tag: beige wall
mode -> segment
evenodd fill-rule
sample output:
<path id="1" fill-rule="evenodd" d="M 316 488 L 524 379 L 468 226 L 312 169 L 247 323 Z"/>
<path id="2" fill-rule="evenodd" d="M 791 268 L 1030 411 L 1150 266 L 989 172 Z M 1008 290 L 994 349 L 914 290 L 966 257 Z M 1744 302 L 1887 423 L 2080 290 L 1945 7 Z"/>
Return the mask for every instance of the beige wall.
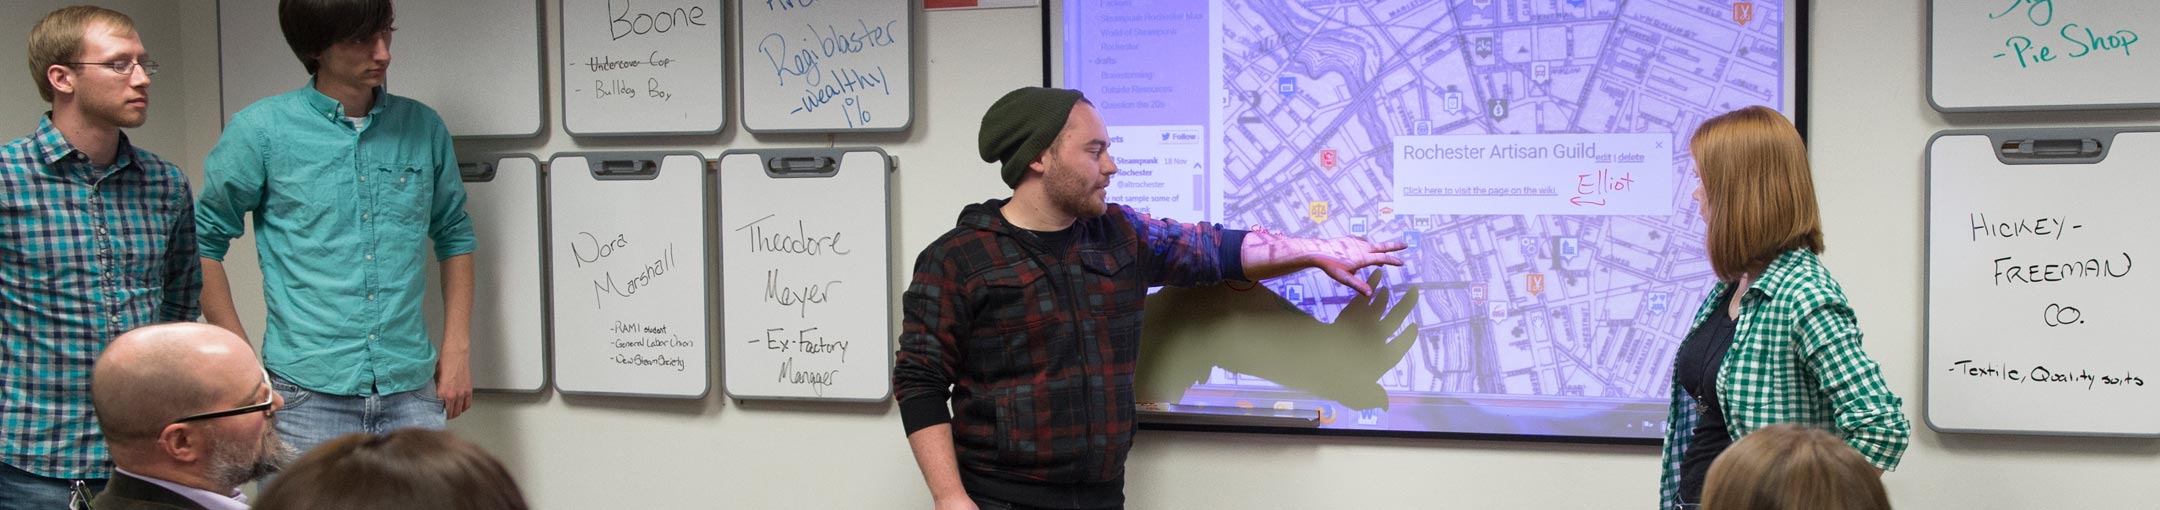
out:
<path id="1" fill-rule="evenodd" d="M 594 398 L 482 395 L 474 411 L 451 427 L 504 457 L 539 508 L 557 510 L 613 508 L 928 508 L 927 497 L 891 407 Z M 1868 347 L 1918 423 L 1921 413 L 1922 318 L 1924 314 L 1924 142 L 1934 131 L 1955 126 L 2160 124 L 2160 112 L 1943 116 L 1925 105 L 1924 2 L 1818 0 L 1813 35 L 1811 141 L 1830 244 L 1827 261 L 1846 287 L 1869 334 Z M 1658 452 L 1653 448 L 1456 441 L 1143 432 L 1129 466 L 1132 508 L 1649 508 L 1655 500 Z M 897 135 L 755 137 L 733 128 L 719 136 L 574 140 L 561 133 L 559 115 L 540 140 L 461 143 L 467 153 L 692 148 L 712 155 L 729 148 L 871 144 L 884 147 L 903 162 L 894 182 L 895 268 L 912 267 L 914 253 L 949 226 L 959 205 L 1004 193 L 991 168 L 974 159 L 978 115 L 1002 91 L 1040 81 L 1036 10 L 941 11 L 918 16 L 917 88 L 922 91 L 914 131 Z M 1900 471 L 1885 478 L 1897 507 L 1907 509 L 2025 508 L 2144 508 L 2160 498 L 2160 441 L 1933 434 L 1922 427 Z M 144 35 L 165 65 L 188 69 L 159 76 L 152 124 L 137 132 L 137 141 L 195 169 L 214 141 L 217 111 L 214 34 L 149 25 Z M 176 20 L 186 27 L 209 27 L 216 17 L 208 1 L 113 3 L 138 9 L 137 19 Z M 261 306 L 251 250 L 235 249 L 236 289 L 252 328 L 260 329 Z M 26 80 L 0 80 L 0 93 L 10 98 L 0 109 L 0 125 L 19 125 L 38 111 Z M 9 19 L 19 20 L 56 2 L 9 1 Z M 557 2 L 549 0 L 549 49 L 555 48 Z M 28 21 L 15 21 L 0 30 L 27 30 Z"/>

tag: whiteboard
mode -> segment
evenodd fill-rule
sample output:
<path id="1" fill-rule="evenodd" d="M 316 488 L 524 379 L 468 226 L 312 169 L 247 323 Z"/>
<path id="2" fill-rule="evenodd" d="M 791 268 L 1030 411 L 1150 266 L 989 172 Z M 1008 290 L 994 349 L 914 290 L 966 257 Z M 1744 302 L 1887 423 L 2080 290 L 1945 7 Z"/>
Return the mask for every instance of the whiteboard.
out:
<path id="1" fill-rule="evenodd" d="M 475 157 L 477 163 L 460 164 L 467 198 L 465 209 L 470 218 L 477 241 L 471 321 L 469 330 L 471 379 L 474 389 L 519 392 L 537 392 L 545 387 L 547 332 L 542 230 L 542 185 L 540 163 L 531 155 Z M 429 303 L 441 303 L 440 263 L 431 260 L 428 265 Z M 442 306 L 424 306 L 433 340 L 440 346 L 443 328 Z"/>
<path id="2" fill-rule="evenodd" d="M 871 148 L 728 151 L 719 160 L 720 212 L 713 235 L 719 239 L 724 311 L 722 341 L 726 393 L 737 399 L 762 398 L 881 401 L 889 397 L 893 356 L 888 204 L 888 160 L 882 150 Z M 773 164 L 799 164 L 806 172 L 769 172 Z"/>
<path id="3" fill-rule="evenodd" d="M 774 0 L 742 2 L 739 63 L 742 75 L 744 126 L 752 132 L 900 131 L 910 127 L 914 105 L 912 91 L 911 0 Z"/>
<path id="4" fill-rule="evenodd" d="M 549 164 L 548 206 L 551 321 L 556 388 L 566 393 L 702 398 L 709 388 L 709 329 L 704 196 L 704 159 L 694 152 L 558 154 Z"/>
<path id="5" fill-rule="evenodd" d="M 2160 436 L 2160 345 L 2150 319 L 2160 307 L 2160 274 L 2149 265 L 2160 260 L 2160 212 L 2145 206 L 2148 190 L 2160 183 L 2160 132 L 2085 131 L 2059 129 L 1993 133 L 1954 131 L 1938 133 L 1928 147 L 1928 218 L 1926 414 L 1929 425 L 1939 431 L 2131 436 Z M 2105 149 L 2096 163 L 2006 164 L 1995 155 L 2003 140 L 2090 138 Z"/>
<path id="6" fill-rule="evenodd" d="M 1929 7 L 1930 103 L 1940 111 L 1973 111 L 2108 108 L 2160 106 L 2160 88 L 2144 86 L 2160 80 L 2160 51 L 2154 51 L 2160 39 L 2160 11 L 2148 0 L 1932 0 Z"/>
<path id="7" fill-rule="evenodd" d="M 421 102 L 437 111 L 454 137 L 528 137 L 540 134 L 545 116 L 542 86 L 539 0 L 397 1 L 397 17 L 387 91 Z M 224 120 L 260 99 L 291 91 L 307 84 L 309 76 L 284 39 L 277 20 L 277 0 L 220 0 L 218 4 L 221 100 Z"/>
<path id="8" fill-rule="evenodd" d="M 560 65 L 565 129 L 575 135 L 707 134 L 720 132 L 726 124 L 725 40 L 725 11 L 720 0 L 561 0 L 561 34 Z"/>

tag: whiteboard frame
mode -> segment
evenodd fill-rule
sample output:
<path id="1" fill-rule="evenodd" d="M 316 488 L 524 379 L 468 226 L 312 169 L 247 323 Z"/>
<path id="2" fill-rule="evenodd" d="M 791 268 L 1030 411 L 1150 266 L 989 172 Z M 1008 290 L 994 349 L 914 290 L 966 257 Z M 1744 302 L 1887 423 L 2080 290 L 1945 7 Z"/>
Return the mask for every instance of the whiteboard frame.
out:
<path id="1" fill-rule="evenodd" d="M 1923 148 L 1924 167 L 1922 272 L 1926 281 L 1923 285 L 1921 332 L 1923 351 L 1918 363 L 1923 376 L 1921 381 L 1922 419 L 1931 430 L 1940 433 L 1965 434 L 2003 434 L 2080 437 L 2135 438 L 2160 438 L 2160 423 L 2153 424 L 2153 431 L 2148 433 L 2104 433 L 1965 427 L 1947 427 L 1934 422 L 1933 382 L 1938 373 L 1928 368 L 1933 359 L 1933 269 L 1930 265 L 1935 251 L 1933 244 L 1934 197 L 1932 192 L 1936 171 L 1932 158 L 1934 145 L 1942 138 L 1948 136 L 1987 136 L 1991 147 L 1999 147 L 2004 139 L 2038 139 L 2093 138 L 2101 141 L 2100 155 L 2093 158 L 2039 160 L 2035 161 L 2004 161 L 1996 154 L 1998 160 L 2007 165 L 2097 164 L 2106 160 L 2112 149 L 2116 135 L 2127 133 L 2145 133 L 2160 132 L 2160 126 L 2145 127 L 1957 129 L 1939 131 L 1930 136 Z"/>
<path id="2" fill-rule="evenodd" d="M 488 140 L 493 139 L 525 139 L 537 137 L 545 133 L 550 122 L 550 113 L 547 109 L 549 92 L 544 85 L 548 64 L 545 57 L 547 14 L 542 0 L 531 0 L 535 5 L 535 26 L 534 57 L 536 61 L 534 80 L 541 85 L 534 108 L 539 114 L 538 121 L 528 133 L 461 135 L 453 131 L 451 135 L 453 139 Z M 223 58 L 225 43 L 222 11 L 225 0 L 213 0 L 213 32 L 218 35 L 215 49 L 220 57 L 218 67 L 219 124 L 222 130 L 230 121 L 230 117 L 246 106 L 241 104 L 239 109 L 225 103 L 225 72 L 228 63 Z M 395 89 L 386 82 L 385 91 L 395 94 Z M 544 173 L 546 161 L 535 159 L 541 163 Z M 405 96 L 401 96 L 418 102 L 420 100 Z"/>
<path id="3" fill-rule="evenodd" d="M 713 228 L 711 211 L 714 204 L 709 193 L 700 192 L 700 235 L 702 239 L 698 260 L 705 273 L 702 283 L 702 294 L 707 301 L 703 316 L 705 331 L 705 372 L 701 378 L 702 388 L 696 395 L 684 395 L 574 390 L 555 385 L 557 393 L 576 396 L 626 397 L 671 400 L 702 400 L 712 395 L 717 349 L 714 341 L 718 322 L 715 308 L 718 277 L 712 262 L 714 241 L 705 235 Z M 553 176 L 553 160 L 569 157 L 582 157 L 588 161 L 612 159 L 651 159 L 657 163 L 671 156 L 691 156 L 699 161 L 700 187 L 710 189 L 714 180 L 713 164 L 698 151 L 689 149 L 661 149 L 645 151 L 607 151 L 591 150 L 554 153 L 542 163 L 544 175 Z M 554 297 L 550 291 L 547 297 L 549 343 L 548 372 L 553 376 L 560 370 L 554 355 Z M 544 196 L 543 206 L 547 213 L 542 220 L 547 230 L 542 232 L 542 239 L 552 239 L 554 207 Z M 553 283 L 553 257 L 543 254 L 548 272 L 548 286 L 551 291 Z M 544 186 L 552 197 L 551 179 Z M 552 377 L 551 382 L 560 381 L 559 377 Z M 580 170 L 591 174 L 589 168 Z"/>
<path id="4" fill-rule="evenodd" d="M 923 44 L 917 18 L 924 13 L 922 3 L 917 0 L 901 0 L 905 5 L 905 18 L 909 39 L 906 43 L 907 55 L 907 74 L 908 94 L 905 102 L 907 117 L 899 126 L 891 128 L 758 128 L 752 126 L 750 108 L 743 106 L 736 108 L 740 113 L 745 131 L 754 134 L 828 133 L 870 133 L 903 132 L 911 130 L 917 113 L 918 101 L 916 58 L 922 55 L 919 46 Z M 748 55 L 746 41 L 749 32 L 745 29 L 747 18 L 738 12 L 746 2 L 730 2 L 738 10 L 734 25 L 736 31 L 734 68 L 739 70 L 747 66 Z M 728 80 L 729 85 L 735 87 L 739 105 L 750 105 L 749 88 L 734 80 Z"/>
<path id="5" fill-rule="evenodd" d="M 569 62 L 567 52 L 567 16 L 560 14 L 567 11 L 567 3 L 573 0 L 556 0 L 557 13 L 560 18 L 557 32 L 556 59 L 553 63 L 543 61 L 543 69 L 554 66 L 558 74 L 556 93 L 563 113 L 560 117 L 564 132 L 575 137 L 691 136 L 723 134 L 729 126 L 730 111 L 743 109 L 739 104 L 732 105 L 724 101 L 734 97 L 724 89 L 737 86 L 734 79 L 734 73 L 726 54 L 731 48 L 721 47 L 719 87 L 723 89 L 720 94 L 723 101 L 720 106 L 719 125 L 710 131 L 651 131 L 629 132 L 579 132 L 573 129 L 568 115 L 569 89 L 567 83 L 569 73 L 564 70 Z M 722 3 L 717 11 L 720 16 L 727 17 L 735 0 L 718 0 Z M 724 18 L 720 23 L 723 28 L 733 28 L 733 24 Z M 553 156 L 579 155 L 583 153 L 558 153 Z M 722 42 L 728 42 L 728 34 L 722 34 Z"/>
<path id="6" fill-rule="evenodd" d="M 486 153 L 476 156 L 472 161 L 498 165 L 501 160 L 523 158 L 533 161 L 537 170 L 536 204 L 539 215 L 534 219 L 538 224 L 538 244 L 535 248 L 540 258 L 538 279 L 540 292 L 541 350 L 540 380 L 537 386 L 532 388 L 489 388 L 473 387 L 475 392 L 511 394 L 536 394 L 544 392 L 553 385 L 553 306 L 551 263 L 551 253 L 547 248 L 551 243 L 549 219 L 549 185 L 546 161 L 529 152 L 505 152 L 501 153 Z"/>
<path id="7" fill-rule="evenodd" d="M 885 331 L 883 348 L 887 378 L 884 395 L 873 398 L 837 398 L 748 395 L 735 393 L 733 388 L 726 384 L 727 351 L 724 340 L 719 342 L 718 362 L 723 371 L 721 380 L 724 394 L 730 399 L 790 401 L 880 403 L 893 399 L 894 389 L 889 377 L 896 360 L 897 329 L 893 309 L 893 277 L 896 273 L 892 214 L 892 174 L 897 171 L 897 165 L 892 156 L 879 147 L 868 146 L 825 148 L 737 149 L 726 150 L 709 162 L 710 186 L 715 198 L 707 216 L 708 228 L 726 224 L 722 220 L 723 208 L 718 200 L 724 179 L 719 176 L 720 163 L 731 155 L 749 155 L 757 157 L 761 164 L 773 157 L 830 156 L 835 158 L 836 164 L 848 154 L 863 152 L 875 153 L 886 162 L 881 178 L 885 192 L 879 202 L 885 221 L 884 246 L 888 255 L 883 261 L 886 278 L 883 283 Z M 724 319 L 726 304 L 723 297 L 713 299 L 719 305 L 714 307 Z M 724 277 L 725 266 L 724 261 L 715 265 L 714 278 Z M 719 253 L 720 236 L 711 239 L 715 253 Z M 717 335 L 724 336 L 724 331 L 713 331 Z"/>
<path id="8" fill-rule="evenodd" d="M 1926 61 L 1925 79 L 1927 90 L 1926 99 L 1930 107 L 1939 112 L 1948 113 L 1990 112 L 2062 111 L 2113 109 L 2137 109 L 2160 108 L 2160 89 L 2153 89 L 2155 100 L 2150 102 L 2047 105 L 2028 104 L 1979 106 L 1947 106 L 1937 101 L 1938 81 L 1936 77 L 1937 64 L 1935 56 L 1936 4 L 1944 0 L 1928 0 L 1925 6 L 1925 23 L 1923 29 L 1923 56 Z M 1957 135 L 2004 133 L 2009 131 L 1993 131 L 1980 130 L 1969 132 L 1939 132 L 1928 140 L 1931 147 L 1936 138 L 1946 134 Z"/>

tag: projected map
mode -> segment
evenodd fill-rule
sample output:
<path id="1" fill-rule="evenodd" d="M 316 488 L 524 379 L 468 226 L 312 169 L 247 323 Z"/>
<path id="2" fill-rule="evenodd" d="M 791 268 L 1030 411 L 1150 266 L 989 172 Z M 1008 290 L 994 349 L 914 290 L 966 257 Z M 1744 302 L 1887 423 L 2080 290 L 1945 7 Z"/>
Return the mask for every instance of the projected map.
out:
<path id="1" fill-rule="evenodd" d="M 1185 394 L 1185 404 L 1317 407 L 1329 428 L 1609 437 L 1660 437 L 1670 385 L 1670 362 L 1714 278 L 1703 252 L 1704 227 L 1690 194 L 1696 183 L 1685 142 L 1697 123 L 1719 113 L 1758 103 L 1790 112 L 1781 2 L 1712 0 L 1082 1 L 1064 5 L 1063 85 L 1085 91 L 1109 122 L 1118 164 L 1109 200 L 1166 217 L 1315 237 L 1351 235 L 1407 243 L 1406 266 L 1386 273 L 1393 293 L 1419 288 L 1417 345 L 1379 381 L 1389 394 L 1389 409 L 1346 409 L 1258 378 L 1221 369 Z M 1333 318 L 1355 294 L 1316 271 L 1267 282 L 1278 293 L 1323 321 Z"/>

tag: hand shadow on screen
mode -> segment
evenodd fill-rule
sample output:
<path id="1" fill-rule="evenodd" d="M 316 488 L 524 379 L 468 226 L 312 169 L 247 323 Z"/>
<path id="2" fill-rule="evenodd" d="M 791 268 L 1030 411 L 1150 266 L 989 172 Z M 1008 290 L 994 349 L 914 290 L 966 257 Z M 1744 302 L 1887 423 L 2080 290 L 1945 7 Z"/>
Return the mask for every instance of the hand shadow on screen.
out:
<path id="1" fill-rule="evenodd" d="M 1136 384 L 1139 402 L 1178 402 L 1192 385 L 1206 381 L 1215 367 L 1254 376 L 1338 402 L 1349 409 L 1388 408 L 1387 395 L 1377 380 L 1402 360 L 1418 340 L 1418 326 L 1413 322 L 1403 327 L 1419 303 L 1418 289 L 1412 287 L 1390 308 L 1387 301 L 1392 292 L 1380 284 L 1381 271 L 1374 271 L 1367 281 L 1374 289 L 1373 298 L 1354 297 L 1332 323 L 1324 323 L 1300 309 L 1267 287 L 1250 283 L 1242 290 L 1223 285 L 1192 288 L 1165 288 L 1147 299 L 1141 337 L 1141 355 Z"/>

